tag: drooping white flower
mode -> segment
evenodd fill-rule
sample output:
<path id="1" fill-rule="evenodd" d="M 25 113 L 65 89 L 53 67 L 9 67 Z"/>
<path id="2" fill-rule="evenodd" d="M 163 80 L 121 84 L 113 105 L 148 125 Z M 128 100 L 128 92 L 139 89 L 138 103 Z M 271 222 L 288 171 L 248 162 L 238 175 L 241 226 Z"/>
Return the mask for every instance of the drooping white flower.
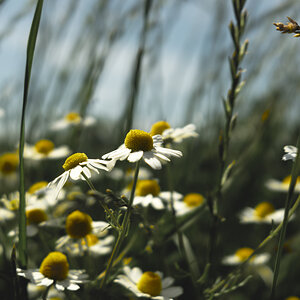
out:
<path id="1" fill-rule="evenodd" d="M 125 275 L 118 275 L 114 282 L 121 284 L 123 286 L 129 290 L 137 297 L 141 297 L 150 299 L 161 300 L 170 300 L 179 296 L 183 293 L 182 287 L 176 286 L 172 286 L 174 279 L 170 277 L 163 278 L 163 274 L 160 272 L 152 272 L 148 271 L 143 273 L 141 269 L 137 267 L 132 269 L 126 265 L 123 270 L 124 270 Z"/>
<path id="2" fill-rule="evenodd" d="M 98 175 L 99 173 L 98 169 L 109 171 L 114 167 L 115 161 L 109 161 L 97 159 L 89 159 L 85 153 L 75 153 L 67 158 L 63 166 L 65 172 L 56 178 L 51 182 L 48 185 L 49 188 L 55 188 L 55 197 L 56 199 L 60 191 L 69 178 L 73 180 L 85 180 L 85 176 L 90 179 L 91 175 L 91 171 L 95 171 Z"/>
<path id="3" fill-rule="evenodd" d="M 124 160 L 126 159 L 130 162 L 136 162 L 142 159 L 150 166 L 154 169 L 162 169 L 162 163 L 170 162 L 170 156 L 181 157 L 182 153 L 180 151 L 162 147 L 163 141 L 161 135 L 156 135 L 152 137 L 149 133 L 137 129 L 135 130 L 130 130 L 125 139 L 124 143 L 117 149 L 113 151 L 102 156 L 103 159 Z"/>

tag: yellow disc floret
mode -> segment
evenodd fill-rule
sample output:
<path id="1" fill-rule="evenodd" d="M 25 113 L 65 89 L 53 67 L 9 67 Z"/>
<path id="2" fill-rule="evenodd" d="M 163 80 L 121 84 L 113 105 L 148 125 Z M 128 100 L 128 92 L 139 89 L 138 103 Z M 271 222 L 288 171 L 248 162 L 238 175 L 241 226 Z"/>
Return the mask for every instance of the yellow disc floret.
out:
<path id="1" fill-rule="evenodd" d="M 84 153 L 76 153 L 70 156 L 66 159 L 64 164 L 63 165 L 64 170 L 67 171 L 73 168 L 74 168 L 80 164 L 78 163 L 81 163 L 87 161 L 88 159 L 87 155 Z"/>
<path id="2" fill-rule="evenodd" d="M 44 259 L 41 264 L 40 269 L 40 273 L 44 275 L 46 277 L 50 279 L 57 280 L 61 280 L 59 281 L 66 279 L 68 274 L 69 268 L 69 266 L 66 255 L 60 252 L 50 252 Z"/>
<path id="3" fill-rule="evenodd" d="M 153 195 L 154 196 L 158 196 L 160 192 L 160 188 L 156 180 L 138 180 L 136 188 L 136 195 L 139 196 L 145 196 L 149 194 Z"/>
<path id="4" fill-rule="evenodd" d="M 43 181 L 39 181 L 41 182 L 36 182 L 35 184 L 31 185 L 27 192 L 30 194 L 33 194 L 38 191 L 46 187 L 48 183 L 49 182 Z"/>
<path id="5" fill-rule="evenodd" d="M 271 203 L 267 202 L 263 202 L 259 204 L 255 207 L 255 213 L 257 217 L 262 218 L 263 218 L 270 214 L 274 212 L 275 210 L 274 206 Z"/>
<path id="6" fill-rule="evenodd" d="M 153 297 L 160 295 L 162 287 L 161 279 L 159 275 L 153 272 L 148 272 L 150 271 L 143 273 L 137 284 L 137 288 L 142 292 L 150 295 Z"/>
<path id="7" fill-rule="evenodd" d="M 171 127 L 168 122 L 164 121 L 161 121 L 154 123 L 151 128 L 150 135 L 153 136 L 158 134 L 160 135 L 167 129 L 171 128 Z"/>
<path id="8" fill-rule="evenodd" d="M 250 248 L 246 247 L 242 248 L 241 248 L 236 251 L 235 254 L 241 262 L 246 260 L 253 252 L 254 250 Z"/>
<path id="9" fill-rule="evenodd" d="M 81 120 L 81 118 L 79 114 L 75 112 L 71 112 L 69 113 L 65 116 L 65 120 L 71 123 L 79 123 Z"/>
<path id="10" fill-rule="evenodd" d="M 183 201 L 187 206 L 192 208 L 195 207 L 199 206 L 203 203 L 204 199 L 204 198 L 201 194 L 195 193 L 189 193 L 184 197 Z"/>
<path id="11" fill-rule="evenodd" d="M 48 155 L 49 153 L 53 151 L 54 147 L 54 143 L 52 141 L 45 139 L 43 139 L 39 141 L 35 144 L 35 150 L 39 153 L 44 155 Z"/>
<path id="12" fill-rule="evenodd" d="M 26 217 L 27 223 L 28 225 L 33 224 L 38 224 L 47 220 L 48 218 L 46 213 L 43 209 L 37 208 L 32 208 L 34 209 L 30 209 L 26 210 Z"/>
<path id="13" fill-rule="evenodd" d="M 16 172 L 19 163 L 19 159 L 17 154 L 15 153 L 6 153 L 0 156 L 0 172 L 5 175 L 9 175 L 15 172 Z"/>
<path id="14" fill-rule="evenodd" d="M 136 151 L 151 151 L 153 148 L 153 141 L 152 136 L 148 133 L 144 131 L 135 129 L 136 130 L 130 130 L 128 134 L 127 134 L 124 142 L 126 147 L 131 150 L 135 152 Z"/>
<path id="15" fill-rule="evenodd" d="M 291 296 L 285 299 L 286 300 L 300 300 L 300 298 L 296 296 Z"/>
<path id="16" fill-rule="evenodd" d="M 87 241 L 87 245 L 90 247 L 98 243 L 99 241 L 98 237 L 94 234 L 90 233 L 91 234 L 87 234 L 84 239 L 82 239 L 81 243 L 83 244 L 81 245 L 86 245 L 86 243 Z"/>
<path id="17" fill-rule="evenodd" d="M 283 179 L 282 182 L 283 184 L 288 185 L 291 183 L 291 175 L 289 175 Z M 296 184 L 299 184 L 300 182 L 300 176 L 298 176 L 296 180 Z"/>
<path id="18" fill-rule="evenodd" d="M 66 231 L 69 236 L 73 238 L 83 238 L 90 233 L 91 233 L 92 229 L 92 219 L 89 215 L 78 210 L 77 210 L 68 215 L 68 216 L 66 220 Z"/>

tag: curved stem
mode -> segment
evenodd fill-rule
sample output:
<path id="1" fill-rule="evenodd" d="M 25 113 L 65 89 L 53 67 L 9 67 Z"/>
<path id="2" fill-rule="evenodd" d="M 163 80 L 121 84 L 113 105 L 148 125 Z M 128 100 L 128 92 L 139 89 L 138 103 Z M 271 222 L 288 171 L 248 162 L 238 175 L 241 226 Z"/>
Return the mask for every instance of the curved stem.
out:
<path id="1" fill-rule="evenodd" d="M 106 268 L 104 277 L 101 282 L 100 284 L 100 288 L 102 288 L 106 283 L 107 279 L 109 275 L 114 262 L 116 256 L 118 252 L 122 242 L 126 236 L 128 232 L 130 218 L 132 207 L 135 191 L 138 177 L 140 160 L 136 164 L 135 173 L 130 198 L 128 204 L 128 205 L 124 218 L 122 222 L 121 229 L 119 232 L 118 237 L 111 255 Z"/>

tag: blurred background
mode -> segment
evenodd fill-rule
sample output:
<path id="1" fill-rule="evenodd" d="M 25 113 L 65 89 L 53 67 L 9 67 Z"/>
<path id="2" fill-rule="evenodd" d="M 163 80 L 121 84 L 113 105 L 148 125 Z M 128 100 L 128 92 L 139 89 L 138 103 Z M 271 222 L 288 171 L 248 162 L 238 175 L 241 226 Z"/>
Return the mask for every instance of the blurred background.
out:
<path id="1" fill-rule="evenodd" d="M 26 130 L 26 142 L 33 144 L 41 138 L 53 139 L 57 145 L 69 143 L 74 153 L 83 151 L 92 157 L 98 157 L 120 145 L 130 127 L 149 131 L 153 123 L 160 120 L 167 120 L 172 127 L 182 127 L 190 122 L 196 124 L 199 138 L 178 147 L 184 151 L 184 159 L 177 162 L 174 183 L 180 193 L 194 191 L 208 195 L 215 187 L 218 175 L 218 138 L 225 121 L 222 102 L 230 86 L 231 80 L 228 59 L 233 50 L 228 25 L 233 16 L 231 1 L 193 0 L 157 0 L 153 1 L 125 0 L 45 0 L 35 54 L 27 109 Z M 231 184 L 225 193 L 221 211 L 227 220 L 220 230 L 220 244 L 228 247 L 219 250 L 220 257 L 242 246 L 255 247 L 268 233 L 269 228 L 265 227 L 249 231 L 249 227 L 236 226 L 236 213 L 246 206 L 253 206 L 260 201 L 272 201 L 276 208 L 283 207 L 284 195 L 268 191 L 264 184 L 269 177 L 281 179 L 289 174 L 291 165 L 281 162 L 283 146 L 289 144 L 295 145 L 299 131 L 300 58 L 299 54 L 300 40 L 277 32 L 272 22 L 287 22 L 286 15 L 299 22 L 300 3 L 296 0 L 250 0 L 245 5 L 249 15 L 243 40 L 249 39 L 248 52 L 242 64 L 245 85 L 238 97 L 235 110 L 238 115 L 236 127 L 231 139 L 229 159 L 238 161 Z M 5 114 L 0 118 L 0 152 L 15 151 L 18 143 L 27 41 L 36 1 L 9 1 L 1 0 L 0 5 L 0 105 Z M 62 118 L 70 111 L 78 112 L 82 117 L 89 116 L 96 118 L 97 123 L 91 127 L 83 128 L 78 132 L 53 132 L 50 128 L 52 123 Z M 247 291 L 236 292 L 230 299 L 250 299 L 265 290 L 261 281 L 257 286 L 250 285 Z M 203 247 L 207 240 L 207 220 L 203 220 L 195 234 L 203 237 L 196 245 L 196 252 L 204 253 Z M 41 177 L 50 180 L 58 175 L 57 168 L 50 166 Z M 289 229 L 290 237 L 297 233 L 297 219 Z M 288 286 L 281 289 L 283 296 L 287 296 Z"/>

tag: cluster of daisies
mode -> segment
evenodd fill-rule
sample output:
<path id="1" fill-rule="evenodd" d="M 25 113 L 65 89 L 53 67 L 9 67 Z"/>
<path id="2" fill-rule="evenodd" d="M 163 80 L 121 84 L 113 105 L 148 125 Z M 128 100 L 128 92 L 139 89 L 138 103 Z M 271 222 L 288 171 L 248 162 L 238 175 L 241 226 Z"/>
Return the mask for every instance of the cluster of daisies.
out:
<path id="1" fill-rule="evenodd" d="M 24 154 L 24 159 L 36 165 L 39 161 L 66 158 L 63 166 L 64 172 L 51 182 L 40 181 L 33 184 L 26 192 L 26 204 L 27 238 L 32 239 L 29 244 L 31 249 L 36 249 L 40 246 L 36 242 L 43 233 L 53 229 L 64 230 L 65 234 L 60 236 L 55 242 L 53 251 L 42 259 L 39 269 L 30 269 L 24 270 L 17 267 L 17 274 L 30 280 L 29 290 L 32 296 L 38 292 L 32 286 L 45 286 L 49 298 L 53 287 L 58 291 L 68 290 L 73 291 L 80 289 L 80 285 L 91 280 L 84 269 L 68 269 L 75 256 L 83 259 L 88 255 L 96 260 L 102 256 L 107 258 L 111 254 L 115 241 L 115 236 L 112 232 L 111 224 L 104 221 L 95 221 L 88 213 L 77 209 L 76 201 L 84 201 L 85 205 L 93 204 L 94 199 L 84 194 L 78 186 L 73 184 L 77 181 L 82 181 L 88 183 L 90 188 L 94 189 L 92 181 L 96 175 L 103 171 L 117 174 L 116 162 L 126 160 L 132 163 L 137 163 L 142 160 L 154 170 L 159 170 L 174 157 L 182 158 L 182 152 L 171 148 L 172 143 L 179 143 L 185 138 L 197 136 L 194 125 L 190 124 L 182 128 L 173 129 L 167 122 L 162 121 L 155 124 L 149 133 L 138 129 L 130 130 L 126 136 L 124 143 L 119 148 L 96 159 L 91 159 L 84 153 L 72 153 L 67 145 L 56 147 L 53 142 L 47 139 L 38 140 L 33 146 L 25 143 Z M 203 205 L 206 199 L 200 194 L 192 193 L 185 196 L 177 192 L 161 191 L 158 180 L 151 178 L 151 172 L 141 166 L 136 186 L 135 195 L 132 205 L 146 207 L 150 205 L 157 210 L 168 210 L 175 209 L 177 215 L 181 216 Z M 124 263 L 124 267 L 115 278 L 114 282 L 125 287 L 134 297 L 145 297 L 153 299 L 172 299 L 184 293 L 182 287 L 172 285 L 175 280 L 171 277 L 164 277 L 162 271 L 148 271 L 144 272 L 136 266 L 131 267 Z M 19 206 L 19 195 L 17 191 L 3 196 L 1 200 L 2 222 L 8 222 L 17 218 Z M 18 153 L 6 153 L 0 157 L 0 169 L 4 177 L 17 179 L 16 173 L 18 168 Z M 89 126 L 93 124 L 92 118 L 84 120 L 76 113 L 70 113 L 53 125 L 52 130 L 58 130 L 80 125 Z M 18 227 L 13 227 L 8 234 L 8 238 L 15 243 L 18 239 Z M 125 195 L 129 194 L 131 189 L 130 184 L 121 191 Z"/>
<path id="2" fill-rule="evenodd" d="M 128 131 L 123 144 L 115 150 L 92 160 L 84 153 L 71 153 L 71 149 L 66 145 L 57 147 L 48 139 L 39 140 L 33 145 L 26 144 L 24 150 L 24 158 L 36 164 L 40 161 L 66 158 L 63 167 L 64 172 L 50 182 L 36 182 L 26 192 L 27 237 L 31 239 L 30 248 L 38 252 L 41 235 L 54 230 L 64 232 L 55 241 L 52 249 L 46 256 L 40 258 L 40 268 L 24 270 L 17 267 L 17 274 L 30 280 L 31 284 L 28 289 L 34 299 L 41 292 L 33 287 L 46 286 L 48 296 L 64 299 L 63 290 L 75 291 L 79 289 L 81 284 L 87 283 L 92 280 L 84 269 L 69 269 L 69 264 L 83 260 L 87 257 L 96 262 L 101 261 L 104 265 L 113 251 L 116 240 L 113 232 L 114 226 L 109 220 L 103 221 L 93 220 L 92 216 L 85 211 L 81 211 L 77 206 L 92 207 L 96 198 L 82 192 L 79 186 L 73 184 L 80 181 L 88 184 L 90 189 L 95 190 L 93 183 L 96 176 L 108 172 L 113 179 L 129 177 L 128 185 L 121 190 L 124 199 L 129 199 L 133 192 L 132 207 L 139 207 L 139 212 L 146 216 L 150 207 L 158 212 L 167 212 L 178 218 L 189 216 L 207 207 L 205 197 L 201 194 L 192 192 L 184 195 L 174 190 L 170 191 L 161 190 L 160 183 L 147 168 L 140 166 L 142 160 L 154 170 L 159 170 L 173 158 L 182 158 L 182 151 L 172 149 L 173 144 L 180 143 L 186 138 L 198 136 L 194 125 L 190 124 L 182 128 L 172 128 L 165 120 L 154 124 L 149 132 L 136 129 Z M 175 279 L 171 277 L 164 277 L 162 272 L 157 270 L 143 271 L 128 259 L 115 274 L 112 281 L 127 290 L 128 296 L 163 300 L 176 298 L 184 293 L 183 288 L 179 286 L 174 286 Z M 246 207 L 238 216 L 241 223 L 280 223 L 283 219 L 284 209 L 276 210 L 271 203 L 262 201 L 254 207 Z M 0 211 L 1 216 L 0 225 L 9 224 L 16 220 L 19 207 L 19 193 L 16 192 L 2 196 Z M 0 180 L 17 181 L 18 153 L 5 153 L 0 158 Z M 253 256 L 249 261 L 249 272 L 256 272 L 269 285 L 272 280 L 272 270 L 266 265 L 271 256 L 267 253 L 261 253 Z M 96 120 L 90 118 L 82 119 L 77 113 L 71 112 L 52 126 L 52 130 L 61 130 L 73 126 L 92 126 Z M 244 246 L 221 260 L 224 265 L 236 265 L 242 263 L 253 255 L 253 249 Z M 287 191 L 291 180 L 290 176 L 281 181 L 271 179 L 265 185 L 270 189 L 276 191 Z M 136 174 L 131 171 L 125 174 L 116 167 L 117 161 L 126 161 L 138 165 Z M 298 151 L 296 147 L 286 145 L 283 160 L 295 159 Z M 18 228 L 12 225 L 6 237 L 14 243 L 18 241 Z M 91 268 L 95 269 L 95 280 L 103 278 L 105 272 L 92 263 Z M 104 208 L 111 218 L 115 218 L 114 212 L 103 203 Z M 295 191 L 300 192 L 300 180 L 297 180 Z M 145 248 L 151 254 L 151 240 Z M 127 204 L 120 205 L 120 209 L 123 213 Z M 132 180 L 135 174 L 136 180 L 133 188 Z"/>

